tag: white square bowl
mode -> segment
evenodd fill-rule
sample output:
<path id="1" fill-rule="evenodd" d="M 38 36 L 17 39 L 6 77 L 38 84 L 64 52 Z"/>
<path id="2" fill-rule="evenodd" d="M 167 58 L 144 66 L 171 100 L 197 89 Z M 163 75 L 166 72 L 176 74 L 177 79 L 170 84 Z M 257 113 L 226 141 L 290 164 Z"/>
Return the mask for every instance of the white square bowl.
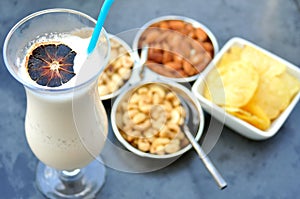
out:
<path id="1" fill-rule="evenodd" d="M 201 74 L 192 87 L 192 91 L 196 96 L 200 102 L 204 110 L 221 122 L 238 133 L 248 138 L 255 140 L 264 140 L 269 138 L 275 135 L 286 120 L 295 106 L 299 100 L 300 96 L 300 92 L 297 93 L 292 100 L 287 108 L 276 119 L 272 121 L 271 126 L 267 130 L 263 131 L 248 123 L 228 113 L 221 107 L 206 99 L 203 95 L 204 86 L 204 82 L 206 77 L 209 73 L 216 65 L 222 57 L 232 46 L 236 45 L 240 45 L 242 46 L 247 45 L 252 47 L 271 57 L 275 60 L 285 65 L 287 73 L 293 76 L 300 81 L 300 69 L 296 66 L 277 56 L 248 41 L 241 38 L 236 37 L 229 40 L 215 57 L 212 61 L 207 67 Z"/>

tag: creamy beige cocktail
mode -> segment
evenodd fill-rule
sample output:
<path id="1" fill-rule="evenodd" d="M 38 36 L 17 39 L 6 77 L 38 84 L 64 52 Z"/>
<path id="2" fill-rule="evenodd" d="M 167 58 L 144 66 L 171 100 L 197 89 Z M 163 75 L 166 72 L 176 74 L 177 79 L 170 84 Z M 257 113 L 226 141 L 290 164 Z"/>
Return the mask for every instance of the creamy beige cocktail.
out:
<path id="1" fill-rule="evenodd" d="M 105 177 L 105 166 L 95 159 L 100 160 L 99 155 L 104 145 L 108 129 L 107 116 L 98 94 L 97 83 L 98 78 L 108 60 L 110 46 L 106 31 L 102 29 L 97 46 L 91 54 L 86 54 L 91 33 L 97 21 L 87 15 L 77 11 L 65 9 L 50 9 L 34 13 L 24 18 L 11 29 L 6 38 L 3 49 L 3 57 L 8 70 L 14 78 L 24 85 L 27 98 L 27 110 L 25 120 L 25 130 L 28 143 L 33 152 L 40 161 L 37 167 L 36 180 L 39 190 L 48 198 L 93 198 L 103 185 Z"/>
<path id="2" fill-rule="evenodd" d="M 75 92 L 71 91 L 55 93 L 39 93 L 33 92 L 29 89 L 26 89 L 27 99 L 27 111 L 25 123 L 26 137 L 29 144 L 35 155 L 44 163 L 54 168 L 62 170 L 71 170 L 85 166 L 95 158 L 99 154 L 104 143 L 107 132 L 107 121 L 105 111 L 99 99 L 97 89 L 95 89 L 95 82 L 90 85 L 78 88 Z M 77 53 L 74 59 L 74 70 L 75 76 L 67 82 L 59 86 L 50 88 L 55 91 L 62 88 L 66 89 L 74 87 L 82 81 L 87 81 L 89 74 L 96 73 L 100 63 L 105 60 L 101 60 L 101 52 L 98 48 L 87 60 L 87 55 L 86 51 L 89 39 L 81 36 L 85 36 L 84 31 L 88 34 L 91 30 L 81 30 L 81 34 L 67 35 L 59 35 L 50 39 L 45 37 L 39 37 L 33 47 L 45 43 L 61 43 L 66 45 Z M 41 88 L 45 87 L 32 80 L 27 70 L 26 58 L 24 58 L 24 67 L 20 69 L 20 74 L 25 80 Z M 32 52 L 32 47 L 29 47 L 28 53 Z M 27 54 L 27 60 L 29 55 Z"/>

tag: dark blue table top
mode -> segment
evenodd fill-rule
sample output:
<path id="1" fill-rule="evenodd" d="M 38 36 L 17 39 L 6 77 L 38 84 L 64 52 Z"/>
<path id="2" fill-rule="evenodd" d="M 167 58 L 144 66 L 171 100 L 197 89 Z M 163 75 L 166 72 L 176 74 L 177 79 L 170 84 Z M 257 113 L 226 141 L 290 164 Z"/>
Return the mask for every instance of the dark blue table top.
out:
<path id="1" fill-rule="evenodd" d="M 193 150 L 185 154 L 176 161 L 163 169 L 148 173 L 135 174 L 116 170 L 108 167 L 106 183 L 97 198 L 108 198 L 112 199 L 123 198 L 237 198 L 299 198 L 300 176 L 300 104 L 298 104 L 277 134 L 269 140 L 257 142 L 249 140 L 225 127 L 217 143 L 209 155 L 228 182 L 228 187 L 222 191 L 218 190 L 214 182 Z M 215 35 L 221 48 L 232 36 L 239 36 L 249 40 L 295 64 L 300 66 L 300 8 L 298 0 L 254 0 L 250 1 L 240 0 L 216 0 L 210 1 L 200 0 L 196 1 L 192 0 L 132 0 L 120 1 L 116 0 L 105 24 L 107 31 L 113 34 L 140 27 L 146 22 L 156 17 L 171 14 L 188 16 L 197 20 L 208 26 Z M 6 199 L 15 198 L 42 198 L 34 183 L 35 168 L 37 160 L 27 145 L 24 132 L 24 123 L 26 100 L 24 89 L 21 85 L 11 77 L 5 67 L 1 53 L 0 58 L 0 189 L 0 198 Z M 0 0 L 0 41 L 1 47 L 6 34 L 15 23 L 28 14 L 42 9 L 59 7 L 75 9 L 88 14 L 96 19 L 102 1 L 90 0 L 53 0 L 49 1 L 39 0 Z"/>

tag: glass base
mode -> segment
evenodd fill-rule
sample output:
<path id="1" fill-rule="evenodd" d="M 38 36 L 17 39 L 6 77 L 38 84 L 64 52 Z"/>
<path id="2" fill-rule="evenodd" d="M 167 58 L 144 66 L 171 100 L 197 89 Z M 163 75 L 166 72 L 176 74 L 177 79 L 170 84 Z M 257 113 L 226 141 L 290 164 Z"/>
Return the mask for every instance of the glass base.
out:
<path id="1" fill-rule="evenodd" d="M 51 199 L 71 199 L 88 198 L 86 199 L 94 198 L 99 191 L 103 185 L 105 181 L 105 166 L 99 160 L 95 160 L 85 167 L 81 169 L 77 169 L 71 172 L 67 171 L 59 171 L 47 166 L 40 161 L 37 166 L 36 179 L 37 186 L 44 196 Z"/>

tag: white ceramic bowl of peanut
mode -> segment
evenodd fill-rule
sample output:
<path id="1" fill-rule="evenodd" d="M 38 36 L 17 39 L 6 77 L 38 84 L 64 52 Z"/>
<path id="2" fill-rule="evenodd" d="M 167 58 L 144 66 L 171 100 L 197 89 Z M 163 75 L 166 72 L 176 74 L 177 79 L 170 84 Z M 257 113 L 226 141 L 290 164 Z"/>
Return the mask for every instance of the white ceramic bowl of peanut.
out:
<path id="1" fill-rule="evenodd" d="M 112 128 L 118 140 L 130 151 L 139 156 L 143 157 L 161 159 L 176 157 L 188 151 L 191 147 L 181 127 L 186 122 L 198 142 L 202 134 L 204 126 L 204 117 L 202 109 L 199 103 L 194 96 L 186 87 L 174 82 L 167 82 L 160 80 L 158 81 L 144 81 L 130 87 L 127 92 L 124 92 L 117 97 L 113 105 L 111 113 Z M 189 118 L 187 122 L 186 118 Z"/>
<path id="2" fill-rule="evenodd" d="M 199 75 L 206 67 L 218 52 L 219 48 L 218 43 L 214 35 L 206 26 L 195 20 L 184 16 L 162 16 L 154 19 L 146 23 L 137 33 L 133 42 L 133 49 L 136 53 L 146 45 L 149 46 L 148 57 L 146 64 L 147 68 L 151 71 L 164 77 L 164 78 L 173 80 L 177 82 L 190 82 L 196 80 Z"/>
<path id="3" fill-rule="evenodd" d="M 132 51 L 128 44 L 120 38 L 114 35 L 109 34 L 109 36 L 111 47 L 110 59 L 106 67 L 103 72 L 99 77 L 98 82 L 98 90 L 101 100 L 111 99 L 121 93 L 123 89 L 126 89 L 126 84 L 130 78 L 133 68 L 134 64 L 134 60 L 133 56 Z"/>

